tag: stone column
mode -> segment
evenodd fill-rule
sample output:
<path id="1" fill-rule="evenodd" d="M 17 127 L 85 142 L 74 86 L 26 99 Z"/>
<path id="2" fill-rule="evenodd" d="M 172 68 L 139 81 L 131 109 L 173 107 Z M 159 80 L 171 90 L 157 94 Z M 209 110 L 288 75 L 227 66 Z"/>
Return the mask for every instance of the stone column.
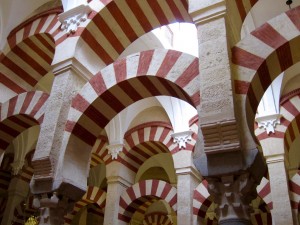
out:
<path id="1" fill-rule="evenodd" d="M 197 185 L 201 180 L 200 174 L 197 170 L 193 165 L 192 160 L 192 151 L 182 150 L 173 155 L 174 164 L 176 172 L 177 178 L 177 225 L 193 225 L 193 192 Z"/>
<path id="2" fill-rule="evenodd" d="M 205 1 L 197 0 L 191 0 L 189 11 L 197 28 L 198 37 L 199 59 L 201 79 L 199 84 L 200 86 L 201 104 L 198 110 L 199 114 L 199 121 L 202 131 L 204 139 L 204 151 L 208 154 L 212 154 L 219 151 L 226 152 L 236 151 L 241 150 L 238 135 L 237 122 L 234 113 L 232 78 L 229 55 L 230 55 L 226 18 L 226 0 L 209 0 Z M 216 140 L 216 136 L 222 137 Z"/>
<path id="3" fill-rule="evenodd" d="M 120 225 L 124 225 L 127 223 L 120 221 L 119 221 L 118 217 L 119 209 L 119 205 L 120 197 L 122 194 L 130 185 L 126 180 L 119 176 L 109 176 L 111 177 L 107 177 L 107 190 L 106 201 L 104 219 L 104 223 L 102 224 L 109 225 L 116 225 L 116 224 Z"/>
<path id="4" fill-rule="evenodd" d="M 7 205 L 6 205 L 2 220 L 1 225 L 7 225 L 12 224 L 12 221 L 14 217 L 14 212 L 16 208 L 28 195 L 29 190 L 29 186 L 28 183 L 16 177 L 14 177 L 11 181 L 8 188 L 8 196 Z"/>
<path id="5" fill-rule="evenodd" d="M 71 104 L 73 98 L 83 86 L 85 82 L 83 74 L 89 74 L 76 59 L 69 59 L 54 66 L 53 72 L 55 75 L 52 88 L 49 99 L 48 99 L 43 122 L 41 126 L 40 133 L 32 163 L 35 171 L 31 188 L 32 188 L 33 193 L 42 193 L 51 192 L 58 188 L 59 184 L 54 183 L 58 162 L 60 157 L 63 157 L 64 151 L 61 147 L 64 135 L 65 125 Z"/>
<path id="6" fill-rule="evenodd" d="M 266 157 L 267 164 L 269 173 L 270 186 L 273 205 L 273 210 L 271 210 L 272 218 L 274 224 L 278 225 L 282 224 L 289 225 L 293 225 L 293 218 L 291 208 L 291 204 L 289 195 L 288 180 L 285 163 L 284 153 L 276 155 L 270 155 Z"/>
<path id="7" fill-rule="evenodd" d="M 107 165 L 106 164 L 106 168 L 107 188 L 106 201 L 104 217 L 104 223 L 102 224 L 109 225 L 123 225 L 128 224 L 118 219 L 120 197 L 127 188 L 131 186 L 134 181 L 134 173 L 122 164 L 115 160 Z"/>
<path id="8" fill-rule="evenodd" d="M 221 179 L 216 179 L 212 178 L 208 179 L 208 189 L 214 200 L 218 205 L 217 212 L 216 212 L 219 217 L 219 225 L 251 225 L 250 211 L 250 207 L 249 205 L 253 199 L 255 199 L 257 195 L 256 192 L 256 184 L 248 172 L 240 175 L 235 175 L 222 176 Z"/>
<path id="9" fill-rule="evenodd" d="M 274 138 L 270 137 L 259 141 L 262 147 L 263 153 L 266 159 L 269 175 L 271 193 L 273 205 L 273 210 L 271 211 L 273 223 L 276 224 L 284 224 L 288 225 L 293 224 L 293 219 L 289 194 L 288 177 L 285 162 L 285 153 L 284 142 L 283 138 Z"/>

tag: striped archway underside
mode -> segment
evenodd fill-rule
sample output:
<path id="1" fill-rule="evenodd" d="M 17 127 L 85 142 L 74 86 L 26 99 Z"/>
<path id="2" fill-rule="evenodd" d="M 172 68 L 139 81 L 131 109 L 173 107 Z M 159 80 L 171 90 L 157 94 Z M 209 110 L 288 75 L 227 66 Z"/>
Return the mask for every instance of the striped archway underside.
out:
<path id="1" fill-rule="evenodd" d="M 291 145 L 298 136 L 299 138 L 300 130 L 300 94 L 298 94 L 288 99 L 281 103 L 280 109 L 280 113 L 282 116 L 279 126 L 278 124 L 275 129 L 275 133 L 272 133 L 268 135 L 261 129 L 257 129 L 256 131 L 256 135 L 259 141 L 262 141 L 268 138 L 279 138 L 284 140 L 284 145 L 286 150 L 289 151 L 289 149 Z"/>
<path id="2" fill-rule="evenodd" d="M 139 125 L 127 131 L 124 137 L 124 144 L 123 153 L 119 159 L 119 161 L 133 171 L 137 172 L 139 168 L 146 160 L 155 155 L 161 153 L 169 153 L 174 154 L 180 150 L 177 143 L 173 141 L 171 135 L 173 132 L 171 125 L 169 123 L 161 122 L 150 122 L 143 124 Z M 197 134 L 193 133 L 192 140 L 187 143 L 186 150 L 193 150 L 196 142 L 196 138 Z"/>
<path id="3" fill-rule="evenodd" d="M 208 219 L 206 215 L 208 209 L 211 205 L 213 202 L 208 191 L 208 182 L 205 180 L 203 180 L 197 187 L 194 191 L 193 198 L 193 213 L 195 220 L 196 221 L 197 221 L 197 217 L 200 219 L 201 223 L 208 224 L 213 224 L 213 220 Z"/>
<path id="4" fill-rule="evenodd" d="M 147 214 L 144 219 L 142 225 L 172 225 L 173 223 L 172 218 L 168 215 L 165 213 L 161 213 L 157 212 L 155 213 Z"/>
<path id="5" fill-rule="evenodd" d="M 131 219 L 133 214 L 140 208 L 141 213 L 145 213 L 145 207 L 139 207 L 143 205 L 147 205 L 147 202 L 151 202 L 148 205 L 156 200 L 165 200 L 176 213 L 177 209 L 177 189 L 164 181 L 156 180 L 143 180 L 129 188 L 122 194 L 120 198 L 119 209 L 119 214 L 118 216 L 119 220 L 124 221 L 128 223 Z"/>
<path id="6" fill-rule="evenodd" d="M 60 10 L 51 10 L 47 13 L 43 13 L 39 16 L 37 15 L 22 24 L 10 33 L 8 37 L 8 43 L 4 51 L 0 56 L 0 79 L 5 86 L 18 94 L 26 91 L 30 91 L 37 84 L 39 80 L 51 70 L 51 65 L 54 55 L 56 45 L 60 42 L 60 38 L 64 35 L 59 28 L 61 24 L 58 20 L 58 14 L 63 10 L 59 9 Z"/>
<path id="7" fill-rule="evenodd" d="M 94 204 L 95 203 L 100 209 L 104 209 L 106 200 L 106 192 L 102 190 L 98 187 L 94 186 L 89 186 L 87 190 L 87 191 L 82 198 L 82 199 L 75 203 L 74 207 L 71 213 L 68 213 L 64 218 L 64 223 L 65 225 L 70 224 L 72 224 L 72 221 L 75 215 L 84 207 L 90 204 Z"/>
<path id="8" fill-rule="evenodd" d="M 256 111 L 261 98 L 272 81 L 281 73 L 296 63 L 300 61 L 300 56 L 297 45 L 298 47 L 300 44 L 300 23 L 298 19 L 300 15 L 300 7 L 296 7 L 270 20 L 252 32 L 232 48 L 232 61 L 235 65 L 233 66 L 235 74 L 235 93 L 241 97 L 241 109 L 248 121 L 248 126 L 252 132 L 253 130 L 253 122 Z"/>
<path id="9" fill-rule="evenodd" d="M 199 80 L 199 73 L 198 58 L 179 52 L 172 50 L 149 50 L 132 55 L 118 61 L 108 66 L 92 78 L 73 99 L 68 119 L 65 130 L 88 145 L 93 146 L 99 134 L 109 121 L 122 110 L 133 103 L 144 98 L 162 95 L 172 96 L 186 101 L 196 107 L 200 103 L 198 86 Z"/>
<path id="10" fill-rule="evenodd" d="M 90 168 L 92 168 L 98 165 L 99 164 L 103 163 L 107 164 L 112 161 L 111 156 L 108 152 L 107 148 L 108 144 L 108 140 L 107 136 L 101 135 L 99 136 L 98 136 L 96 141 L 92 149 L 90 165 Z"/>
<path id="11" fill-rule="evenodd" d="M 300 172 L 298 169 L 298 171 L 289 181 L 290 197 L 292 209 L 292 211 L 295 217 L 297 218 L 299 214 L 300 202 Z"/>
<path id="12" fill-rule="evenodd" d="M 89 54 L 100 59 L 100 64 L 107 65 L 114 62 L 125 49 L 138 38 L 154 29 L 158 27 L 176 22 L 192 22 L 192 21 L 188 12 L 188 0 L 113 0 L 115 1 L 110 0 L 106 1 L 100 1 L 106 6 L 101 6 L 99 12 L 93 12 L 91 16 L 91 20 L 86 27 L 78 30 L 73 36 L 80 36 L 78 43 L 78 49 L 74 55 Z M 80 51 L 85 51 L 85 53 L 81 53 Z"/>
<path id="13" fill-rule="evenodd" d="M 4 151 L 8 147 L 12 140 L 25 130 L 33 126 L 42 124 L 46 103 L 49 95 L 43 92 L 39 91 L 32 91 L 30 92 L 23 93 L 12 98 L 6 102 L 0 105 L 0 150 Z"/>

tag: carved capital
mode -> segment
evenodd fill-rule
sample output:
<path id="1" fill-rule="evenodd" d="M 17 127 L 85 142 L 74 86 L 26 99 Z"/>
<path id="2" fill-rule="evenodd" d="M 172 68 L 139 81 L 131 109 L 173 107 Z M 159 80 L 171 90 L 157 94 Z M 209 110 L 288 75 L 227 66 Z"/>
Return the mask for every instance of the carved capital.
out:
<path id="1" fill-rule="evenodd" d="M 266 130 L 267 134 L 274 133 L 275 133 L 275 131 L 276 125 L 280 124 L 280 120 L 281 114 L 270 114 L 272 115 L 261 116 L 257 116 L 255 119 L 255 120 L 257 123 L 259 128 L 264 128 Z"/>
<path id="2" fill-rule="evenodd" d="M 236 120 L 227 120 L 223 121 L 219 121 L 214 123 L 201 124 L 201 129 L 203 134 L 204 140 L 204 150 L 206 154 L 210 154 L 214 153 L 223 152 L 235 151 L 240 150 L 240 142 L 239 138 L 237 125 Z"/>
<path id="3" fill-rule="evenodd" d="M 218 205 L 217 212 L 216 212 L 220 219 L 220 221 L 224 220 L 235 219 L 250 220 L 250 215 L 251 209 L 249 205 L 253 199 L 255 199 L 257 195 L 256 188 L 257 185 L 248 172 L 240 175 L 233 175 L 223 176 L 219 179 L 213 178 L 208 178 L 208 190 Z"/>
<path id="4" fill-rule="evenodd" d="M 124 146 L 124 144 L 112 144 L 107 146 L 108 152 L 112 157 L 112 159 L 117 159 L 118 155 L 122 150 Z"/>
<path id="5" fill-rule="evenodd" d="M 192 140 L 191 134 L 192 136 L 193 131 L 189 131 L 191 130 L 187 131 L 179 132 L 171 134 L 174 140 L 172 141 L 175 142 L 179 145 L 179 149 L 186 148 L 186 144 L 187 142 Z"/>
<path id="6" fill-rule="evenodd" d="M 75 33 L 77 29 L 80 24 L 81 23 L 87 20 L 88 15 L 92 10 L 89 5 L 84 5 L 82 4 L 65 12 L 60 14 L 59 16 L 59 20 L 62 24 L 61 29 L 66 31 L 68 34 Z"/>
<path id="7" fill-rule="evenodd" d="M 12 174 L 14 175 L 18 175 L 24 164 L 24 160 L 20 160 L 16 161 L 13 161 L 15 162 L 11 163 L 12 170 Z"/>
<path id="8" fill-rule="evenodd" d="M 73 202 L 68 202 L 70 201 L 66 198 L 59 198 L 56 192 L 52 192 L 54 193 L 46 193 L 39 195 L 34 196 L 33 205 L 35 208 L 39 208 L 40 212 L 40 224 L 45 224 L 43 225 L 50 224 L 63 224 L 64 215 L 68 212 L 72 210 L 73 206 Z"/>

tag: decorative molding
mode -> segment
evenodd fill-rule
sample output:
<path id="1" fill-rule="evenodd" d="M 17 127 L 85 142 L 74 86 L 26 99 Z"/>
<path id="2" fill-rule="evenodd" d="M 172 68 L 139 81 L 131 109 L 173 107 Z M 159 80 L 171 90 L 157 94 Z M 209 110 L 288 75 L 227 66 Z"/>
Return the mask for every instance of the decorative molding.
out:
<path id="1" fill-rule="evenodd" d="M 186 148 L 186 144 L 187 142 L 192 140 L 191 134 L 192 136 L 193 132 L 193 131 L 190 130 L 188 131 L 179 132 L 171 134 L 172 138 L 174 139 L 173 142 L 177 142 L 178 146 L 179 144 L 179 149 L 184 148 L 184 149 Z"/>
<path id="2" fill-rule="evenodd" d="M 196 9 L 191 9 L 193 10 L 189 12 L 195 24 L 202 24 L 207 23 L 211 21 L 219 18 L 224 16 L 226 13 L 226 9 L 227 9 L 226 5 L 226 1 L 222 0 L 220 1 L 216 1 L 216 2 L 211 4 L 211 5 L 202 6 L 202 8 Z M 198 2 L 199 6 L 201 6 L 200 2 L 199 4 Z"/>
<path id="3" fill-rule="evenodd" d="M 280 101 L 280 105 L 282 105 L 287 101 L 295 96 L 300 94 L 300 88 L 299 88 L 297 89 L 296 89 L 282 96 L 281 95 Z"/>
<path id="4" fill-rule="evenodd" d="M 68 34 L 75 33 L 77 29 L 81 22 L 83 22 L 87 20 L 88 15 L 92 10 L 89 5 L 85 5 L 83 4 L 78 6 L 60 14 L 59 16 L 59 20 L 62 24 L 61 29 L 66 31 Z"/>
<path id="5" fill-rule="evenodd" d="M 117 159 L 118 155 L 122 150 L 124 146 L 124 144 L 110 144 L 112 145 L 108 145 L 106 148 L 108 149 L 108 153 L 112 156 L 112 159 Z"/>
<path id="6" fill-rule="evenodd" d="M 274 133 L 275 133 L 275 131 L 276 125 L 280 124 L 280 122 L 281 114 L 270 114 L 272 115 L 261 116 L 257 116 L 255 119 L 255 120 L 257 123 L 259 128 L 264 128 L 266 130 L 267 134 Z"/>
<path id="7" fill-rule="evenodd" d="M 75 58 L 68 58 L 68 59 L 52 65 L 52 71 L 54 75 L 55 76 L 59 76 L 59 75 L 64 73 L 69 70 L 71 70 L 73 71 L 79 76 L 86 81 L 89 81 L 94 75 L 83 65 Z"/>
<path id="8" fill-rule="evenodd" d="M 201 128 L 204 139 L 204 149 L 205 153 L 210 154 L 212 154 L 222 152 L 226 152 L 237 151 L 241 149 L 240 142 L 238 133 L 238 129 L 237 125 L 236 120 L 232 119 L 230 120 L 220 121 L 212 123 L 205 124 L 201 124 Z"/>

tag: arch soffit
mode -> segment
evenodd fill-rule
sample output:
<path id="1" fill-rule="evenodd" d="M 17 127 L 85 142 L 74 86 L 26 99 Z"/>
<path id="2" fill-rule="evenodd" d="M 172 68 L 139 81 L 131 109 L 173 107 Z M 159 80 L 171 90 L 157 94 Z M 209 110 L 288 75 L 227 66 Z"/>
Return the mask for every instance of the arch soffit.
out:
<path id="1" fill-rule="evenodd" d="M 119 214 L 124 215 L 124 214 L 127 210 L 128 206 L 135 200 L 141 197 L 149 196 L 153 196 L 164 200 L 168 203 L 169 203 L 175 212 L 177 211 L 177 189 L 164 181 L 156 180 L 144 180 L 137 183 L 135 184 L 130 187 L 121 195 L 120 200 L 120 205 Z"/>
<path id="2" fill-rule="evenodd" d="M 74 207 L 71 213 L 67 214 L 64 218 L 65 222 L 65 224 L 72 224 L 72 221 L 75 215 L 85 206 L 89 204 L 94 203 L 102 209 L 104 209 L 105 205 L 106 197 L 106 192 L 102 190 L 98 187 L 93 186 L 89 186 L 86 192 L 82 198 L 82 199 L 75 203 Z"/>
<path id="3" fill-rule="evenodd" d="M 1 137 L 0 142 L 1 143 L 0 148 L 4 150 L 8 147 L 9 143 L 22 132 L 26 129 L 32 126 L 37 125 L 42 123 L 45 110 L 46 103 L 49 96 L 48 94 L 40 91 L 32 91 L 30 92 L 23 93 L 12 98 L 6 102 L 0 105 L 0 121 L 1 125 L 0 129 L 3 133 L 5 137 Z M 9 126 L 5 124 L 6 122 L 16 124 L 18 125 L 14 127 Z"/>
<path id="4" fill-rule="evenodd" d="M 190 22 L 192 21 L 188 13 L 188 2 L 184 0 L 166 1 L 149 1 L 143 0 L 138 3 L 135 1 L 130 1 L 130 4 L 123 0 L 115 0 L 98 3 L 101 4 L 90 15 L 90 19 L 87 25 L 73 35 L 80 37 L 76 49 L 75 55 L 79 57 L 87 54 L 84 52 L 89 52 L 89 54 L 100 59 L 100 63 L 104 66 L 114 62 L 125 49 L 129 45 L 144 34 L 160 26 L 167 25 L 174 22 Z"/>
<path id="5" fill-rule="evenodd" d="M 54 57 L 55 49 L 56 45 L 60 42 L 63 36 L 59 29 L 60 23 L 58 20 L 58 13 L 63 10 L 56 8 L 36 15 L 22 23 L 9 34 L 7 43 L 3 51 L 0 55 L 0 61 L 1 69 L 0 76 L 7 87 L 16 93 L 21 93 L 27 90 L 31 90 L 42 77 L 49 72 L 52 61 Z"/>

